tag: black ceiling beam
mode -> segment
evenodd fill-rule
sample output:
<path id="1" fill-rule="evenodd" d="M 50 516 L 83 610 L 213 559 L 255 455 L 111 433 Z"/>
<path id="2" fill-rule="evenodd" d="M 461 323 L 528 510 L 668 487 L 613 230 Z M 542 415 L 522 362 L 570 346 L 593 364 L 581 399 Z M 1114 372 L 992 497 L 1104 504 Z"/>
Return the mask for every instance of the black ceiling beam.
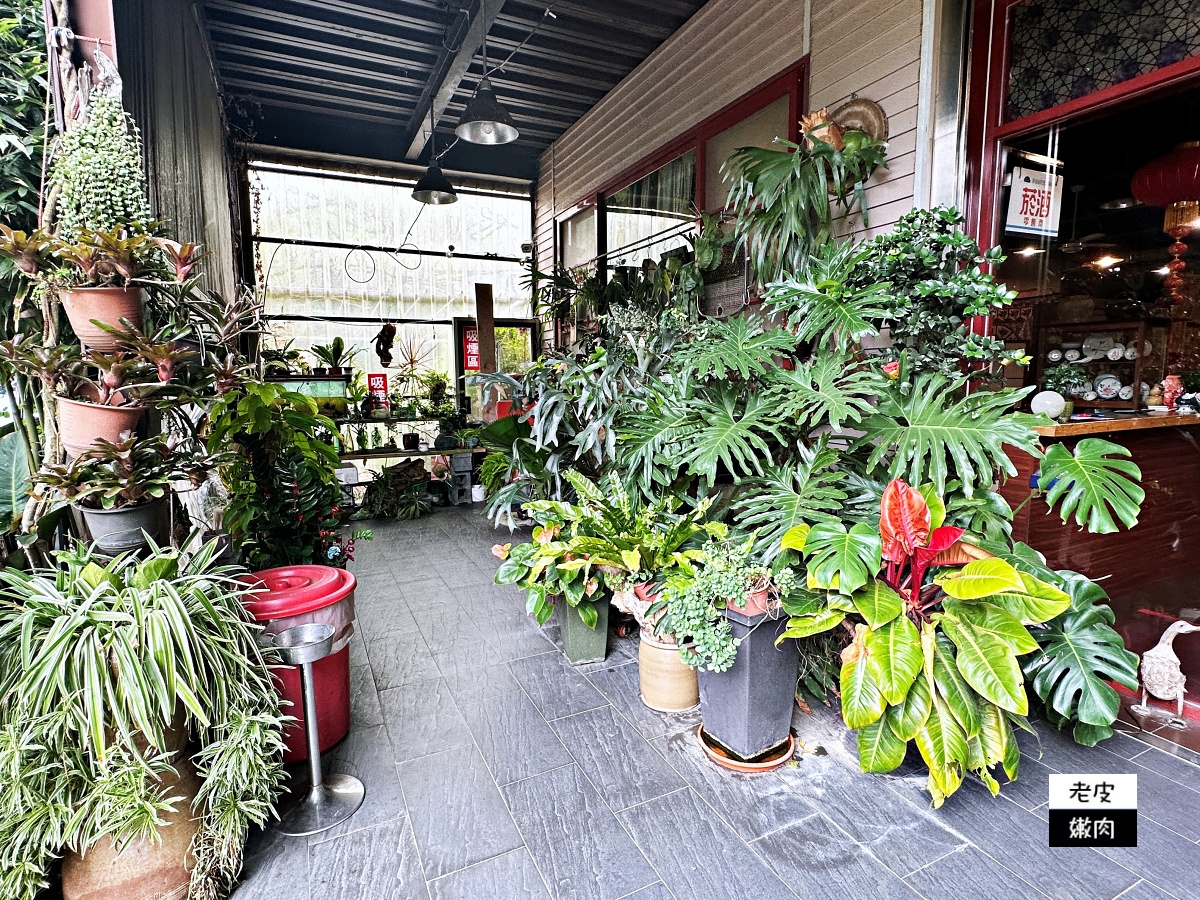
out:
<path id="1" fill-rule="evenodd" d="M 377 101 L 385 99 L 411 107 L 415 99 L 415 91 L 386 90 L 378 86 L 351 83 L 337 80 L 317 78 L 307 74 L 298 81 L 294 72 L 271 70 L 253 66 L 245 66 L 233 63 L 226 63 L 222 66 L 227 79 L 233 79 L 239 82 L 274 87 L 292 87 L 297 85 L 325 89 L 320 93 L 343 94 L 354 100 Z"/>
<path id="2" fill-rule="evenodd" d="M 427 85 L 417 103 L 412 120 L 408 124 L 405 136 L 407 147 L 405 158 L 412 161 L 419 158 L 429 138 L 424 126 L 431 115 L 435 123 L 441 119 L 461 80 L 468 70 L 474 57 L 499 13 L 503 0 L 496 0 L 492 5 L 476 0 L 466 12 L 469 22 L 456 48 L 452 50 L 444 45 Z"/>
<path id="3" fill-rule="evenodd" d="M 366 86 L 371 83 L 406 88 L 407 92 L 415 96 L 424 84 L 422 80 L 398 74 L 382 72 L 268 51 L 227 44 L 214 44 L 217 66 L 222 71 L 238 71 L 248 74 L 283 75 L 296 77 L 299 70 L 311 70 L 300 73 L 305 80 L 326 83 Z M 335 76 L 345 76 L 347 80 L 343 81 Z"/>
<path id="4" fill-rule="evenodd" d="M 231 78 L 226 80 L 227 85 L 235 95 L 242 96 L 252 95 L 259 98 L 282 97 L 291 97 L 307 100 L 312 103 L 337 105 L 343 107 L 349 112 L 375 112 L 386 121 L 395 124 L 408 114 L 411 102 L 399 101 L 382 103 L 334 95 L 322 92 L 308 91 L 300 87 L 276 85 Z"/>

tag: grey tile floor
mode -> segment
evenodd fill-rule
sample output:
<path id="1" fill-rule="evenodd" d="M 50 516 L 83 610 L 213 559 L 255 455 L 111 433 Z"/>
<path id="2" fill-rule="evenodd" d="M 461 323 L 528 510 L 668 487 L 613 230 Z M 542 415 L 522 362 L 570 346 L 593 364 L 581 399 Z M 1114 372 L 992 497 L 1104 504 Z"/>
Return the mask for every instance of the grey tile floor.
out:
<path id="1" fill-rule="evenodd" d="M 1143 900 L 1200 896 L 1200 755 L 1171 752 L 1123 733 L 1093 750 L 1078 747 L 1041 722 L 1020 779 L 994 800 L 979 784 L 968 784 L 939 810 L 930 810 L 917 766 L 907 764 L 894 776 L 860 774 L 852 742 L 833 711 L 797 712 L 795 724 L 804 751 L 794 763 L 773 774 L 746 777 L 715 769 L 702 757 L 689 730 L 698 717 L 658 715 L 639 702 L 635 640 L 612 637 L 606 662 L 572 669 L 557 648 L 557 627 L 537 628 L 515 588 L 493 587 L 491 545 L 510 538 L 494 531 L 476 507 L 437 511 L 414 523 L 382 523 L 355 561 L 359 626 L 353 645 L 352 734 L 324 757 L 327 769 L 355 774 L 368 786 L 364 807 L 339 829 L 304 840 L 254 835 L 237 900 L 773 900 L 777 898 L 1055 898 Z M 1048 775 L 1053 772 L 1138 774 L 1140 845 L 1132 850 L 1051 849 L 1046 834 Z"/>

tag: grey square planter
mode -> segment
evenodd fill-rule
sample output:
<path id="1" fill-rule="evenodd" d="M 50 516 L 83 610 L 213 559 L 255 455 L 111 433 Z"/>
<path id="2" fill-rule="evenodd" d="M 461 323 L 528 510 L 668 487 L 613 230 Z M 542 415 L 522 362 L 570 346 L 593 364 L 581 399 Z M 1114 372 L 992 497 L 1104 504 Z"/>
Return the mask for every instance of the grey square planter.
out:
<path id="1" fill-rule="evenodd" d="M 607 597 L 597 603 L 598 618 L 595 629 L 587 627 L 576 610 L 570 607 L 561 596 L 556 604 L 556 614 L 560 626 L 564 652 L 572 665 L 602 661 L 606 658 L 608 630 L 609 602 Z"/>
<path id="2" fill-rule="evenodd" d="M 733 666 L 723 673 L 699 671 L 700 699 L 703 727 L 708 735 L 743 758 L 752 758 L 785 741 L 789 735 L 799 664 L 799 649 L 796 640 L 787 640 L 776 648 L 775 639 L 786 627 L 787 615 L 780 613 L 776 619 L 765 615 L 748 617 L 727 609 L 725 615 L 731 622 L 734 638 L 742 638 Z"/>

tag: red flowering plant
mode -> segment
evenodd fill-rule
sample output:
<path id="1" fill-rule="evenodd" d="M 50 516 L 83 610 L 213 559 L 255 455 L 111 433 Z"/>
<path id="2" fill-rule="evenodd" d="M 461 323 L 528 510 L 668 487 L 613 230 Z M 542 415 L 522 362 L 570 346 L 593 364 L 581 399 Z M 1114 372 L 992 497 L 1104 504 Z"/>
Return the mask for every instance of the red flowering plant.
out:
<path id="1" fill-rule="evenodd" d="M 325 564 L 333 567 L 345 569 L 354 559 L 354 554 L 357 541 L 364 540 L 373 540 L 373 530 L 364 528 L 353 529 L 348 536 L 340 530 L 323 529 L 320 533 L 327 543 L 325 554 Z M 332 512 L 336 515 L 341 511 L 335 507 Z"/>
<path id="2" fill-rule="evenodd" d="M 959 787 L 965 775 L 974 772 L 994 794 L 1001 788 L 991 769 L 999 764 L 1010 781 L 1017 778 L 1020 755 L 1013 728 L 1025 728 L 1030 707 L 1025 678 L 1029 674 L 1054 719 L 1078 718 L 1082 728 L 1106 729 L 1111 722 L 1105 677 L 1129 682 L 1136 659 L 1117 644 L 1092 659 L 1093 669 L 1066 660 L 1079 649 L 1062 619 L 1074 606 L 1096 612 L 1094 584 L 1073 573 L 1052 573 L 1030 547 L 989 545 L 963 527 L 946 524 L 947 509 L 932 484 L 917 489 L 896 478 L 883 490 L 877 525 L 835 522 L 795 526 L 784 536 L 783 547 L 799 553 L 807 567 L 807 594 L 795 594 L 784 601 L 791 618 L 784 637 L 803 638 L 844 626 L 852 638 L 841 654 L 840 690 L 844 722 L 857 733 L 862 770 L 885 773 L 899 766 L 912 740 L 929 768 L 928 787 L 936 807 Z"/>

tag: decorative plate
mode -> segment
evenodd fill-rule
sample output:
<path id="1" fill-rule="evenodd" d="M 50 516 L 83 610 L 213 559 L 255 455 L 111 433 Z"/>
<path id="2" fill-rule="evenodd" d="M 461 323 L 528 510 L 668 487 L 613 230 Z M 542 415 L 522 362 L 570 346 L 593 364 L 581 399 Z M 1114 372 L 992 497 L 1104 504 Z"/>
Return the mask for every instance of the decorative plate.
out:
<path id="1" fill-rule="evenodd" d="M 1112 374 L 1105 374 L 1097 377 L 1093 383 L 1094 390 L 1100 399 L 1107 400 L 1111 400 L 1117 398 L 1122 386 L 1120 378 Z"/>
<path id="2" fill-rule="evenodd" d="M 1088 336 L 1084 341 L 1081 348 L 1086 352 L 1096 352 L 1105 354 L 1113 347 L 1115 342 L 1111 335 L 1101 334 L 1094 334 Z"/>
<path id="3" fill-rule="evenodd" d="M 1129 400 L 1133 399 L 1134 389 L 1132 385 L 1125 385 L 1120 388 L 1118 394 L 1119 400 Z"/>
<path id="4" fill-rule="evenodd" d="M 1081 351 L 1077 349 L 1069 349 L 1064 352 L 1063 357 L 1067 362 L 1075 362 L 1081 359 Z"/>
<path id="5" fill-rule="evenodd" d="M 1051 350 L 1047 354 L 1047 360 L 1052 363 L 1059 363 L 1063 358 L 1063 354 L 1062 350 L 1056 348 Z"/>
<path id="6" fill-rule="evenodd" d="M 1144 356 L 1148 356 L 1152 353 L 1153 349 L 1153 345 L 1151 341 L 1147 340 L 1143 343 L 1142 354 Z"/>
<path id="7" fill-rule="evenodd" d="M 1125 355 L 1125 346 L 1120 343 L 1116 343 L 1107 351 L 1106 355 L 1109 360 L 1116 361 L 1123 360 Z"/>
<path id="8" fill-rule="evenodd" d="M 1086 402 L 1094 401 L 1099 398 L 1097 398 L 1097 394 L 1093 391 L 1088 391 L 1083 395 L 1082 399 Z"/>
<path id="9" fill-rule="evenodd" d="M 1133 361 L 1137 359 L 1139 355 L 1137 347 L 1131 344 L 1125 348 L 1124 354 L 1124 358 L 1129 361 Z"/>

